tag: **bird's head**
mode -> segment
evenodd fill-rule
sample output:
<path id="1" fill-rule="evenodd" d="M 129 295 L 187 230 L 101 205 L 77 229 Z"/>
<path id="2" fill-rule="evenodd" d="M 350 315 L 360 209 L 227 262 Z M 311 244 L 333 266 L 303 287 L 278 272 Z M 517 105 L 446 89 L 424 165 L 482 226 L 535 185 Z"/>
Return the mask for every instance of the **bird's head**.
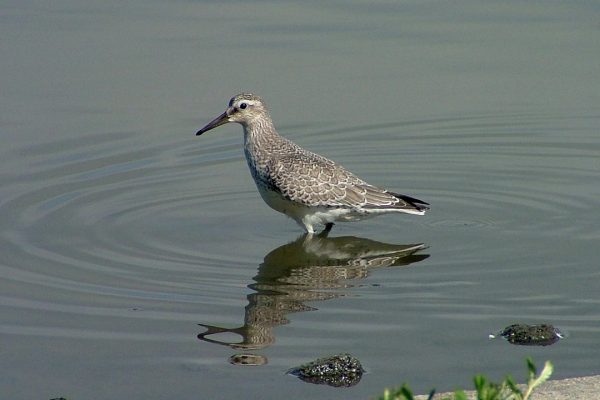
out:
<path id="1" fill-rule="evenodd" d="M 200 135 L 212 129 L 229 122 L 235 122 L 246 126 L 254 120 L 259 118 L 268 117 L 268 113 L 265 104 L 261 98 L 252 94 L 243 93 L 237 95 L 230 99 L 227 109 L 220 115 L 214 119 L 196 133 L 196 135 Z"/>

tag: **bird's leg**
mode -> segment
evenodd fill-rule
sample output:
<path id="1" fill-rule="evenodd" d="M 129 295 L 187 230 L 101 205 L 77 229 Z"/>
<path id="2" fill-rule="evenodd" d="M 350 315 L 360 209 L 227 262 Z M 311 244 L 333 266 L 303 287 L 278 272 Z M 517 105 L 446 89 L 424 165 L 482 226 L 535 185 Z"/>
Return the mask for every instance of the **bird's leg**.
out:
<path id="1" fill-rule="evenodd" d="M 326 238 L 331 230 L 334 224 L 330 222 L 325 224 L 325 227 L 318 235 L 319 238 Z"/>

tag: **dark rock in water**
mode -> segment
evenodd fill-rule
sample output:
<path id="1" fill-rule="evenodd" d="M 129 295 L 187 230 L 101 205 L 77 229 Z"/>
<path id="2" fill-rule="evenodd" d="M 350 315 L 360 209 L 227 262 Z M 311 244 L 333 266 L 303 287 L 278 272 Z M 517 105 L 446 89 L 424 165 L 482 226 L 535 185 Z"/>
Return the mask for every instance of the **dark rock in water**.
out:
<path id="1" fill-rule="evenodd" d="M 322 358 L 298 367 L 291 368 L 287 373 L 296 376 L 306 382 L 317 384 L 324 384 L 336 387 L 348 387 L 356 385 L 360 380 L 364 371 L 359 360 L 349 354 L 340 354 L 329 357 Z"/>
<path id="2" fill-rule="evenodd" d="M 509 343 L 517 345 L 544 346 L 553 344 L 564 337 L 560 331 L 552 325 L 546 324 L 536 325 L 514 324 L 507 327 L 498 334 L 507 339 Z"/>

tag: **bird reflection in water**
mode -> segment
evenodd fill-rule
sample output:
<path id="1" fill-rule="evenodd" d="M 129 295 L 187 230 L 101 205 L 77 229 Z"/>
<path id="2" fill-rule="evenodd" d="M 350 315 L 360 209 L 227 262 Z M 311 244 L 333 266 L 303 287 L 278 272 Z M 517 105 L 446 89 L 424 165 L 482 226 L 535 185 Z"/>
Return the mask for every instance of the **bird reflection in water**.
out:
<path id="1" fill-rule="evenodd" d="M 371 270 L 378 268 L 404 266 L 424 260 L 430 255 L 415 254 L 427 247 L 423 244 L 396 245 L 350 236 L 329 238 L 325 235 L 310 236 L 305 234 L 294 241 L 277 248 L 266 255 L 252 284 L 247 286 L 256 292 L 247 295 L 248 304 L 245 308 L 244 324 L 236 328 L 226 328 L 212 325 L 198 324 L 207 330 L 198 335 L 198 339 L 206 342 L 228 346 L 236 350 L 248 351 L 262 349 L 274 343 L 275 339 L 273 328 L 290 322 L 285 316 L 289 313 L 318 310 L 304 303 L 327 300 L 344 296 L 343 292 L 330 290 L 347 288 L 354 285 L 354 280 L 365 278 Z M 268 363 L 265 356 L 254 354 L 235 354 L 230 359 L 231 363 L 241 365 L 260 365 Z M 231 333 L 241 336 L 241 341 L 236 342 L 216 339 L 213 335 Z"/>

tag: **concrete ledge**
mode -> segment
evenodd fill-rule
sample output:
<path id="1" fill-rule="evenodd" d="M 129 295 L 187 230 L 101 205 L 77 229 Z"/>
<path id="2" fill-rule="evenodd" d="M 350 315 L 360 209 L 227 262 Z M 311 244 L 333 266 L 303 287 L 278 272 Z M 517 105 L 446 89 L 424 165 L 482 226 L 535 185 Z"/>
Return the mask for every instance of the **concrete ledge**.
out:
<path id="1" fill-rule="evenodd" d="M 535 390 L 531 398 L 533 400 L 588 400 L 600 398 L 600 375 L 574 378 L 559 380 L 551 380 L 546 382 Z M 448 396 L 453 396 L 451 392 L 435 394 L 434 399 L 438 400 Z M 476 399 L 475 392 L 469 390 L 467 393 L 469 399 Z M 423 400 L 427 399 L 427 395 L 420 395 L 415 397 L 418 400 Z"/>

